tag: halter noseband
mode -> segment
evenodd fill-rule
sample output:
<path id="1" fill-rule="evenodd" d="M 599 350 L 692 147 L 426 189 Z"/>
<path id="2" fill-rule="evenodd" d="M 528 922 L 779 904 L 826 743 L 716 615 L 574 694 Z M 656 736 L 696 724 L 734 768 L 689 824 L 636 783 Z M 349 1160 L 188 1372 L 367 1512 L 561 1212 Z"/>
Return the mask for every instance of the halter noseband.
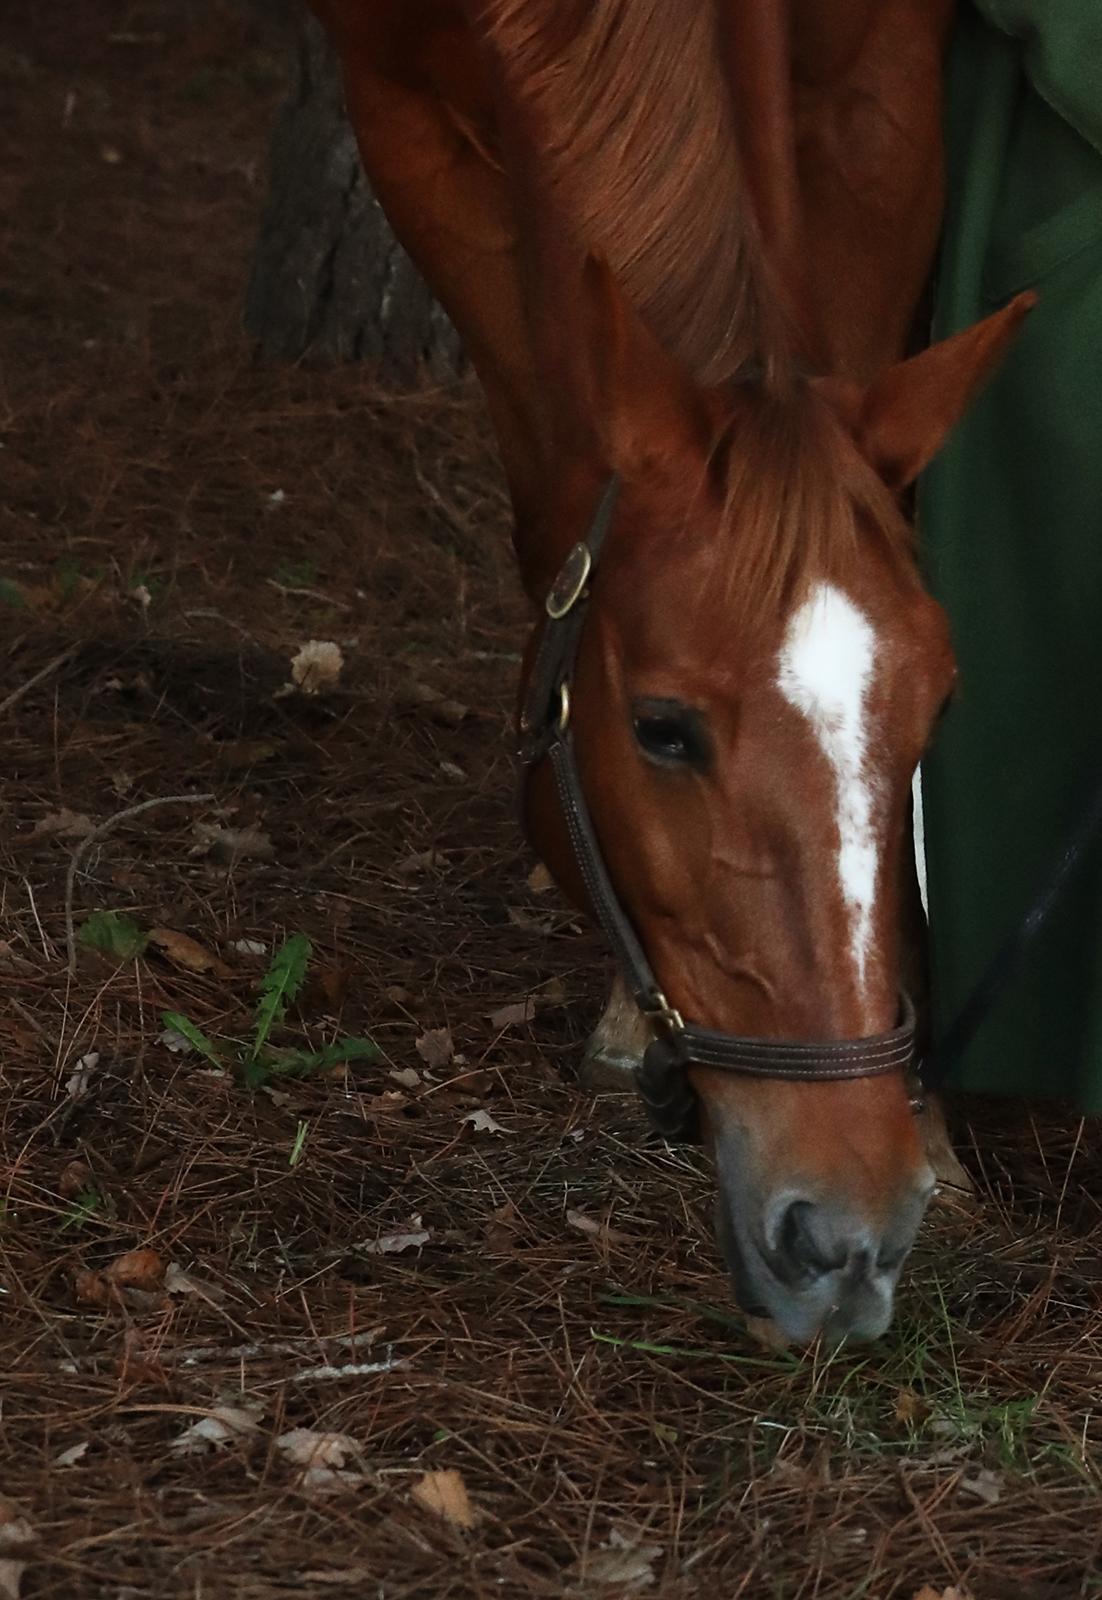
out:
<path id="1" fill-rule="evenodd" d="M 746 1076 L 795 1081 L 830 1081 L 866 1077 L 908 1069 L 914 1058 L 915 1014 L 907 995 L 902 995 L 900 1024 L 891 1031 L 854 1039 L 815 1041 L 750 1037 L 704 1029 L 689 1023 L 669 1004 L 609 877 L 581 785 L 570 722 L 571 685 L 590 592 L 589 587 L 611 524 L 619 484 L 614 475 L 603 491 L 586 539 L 572 547 L 546 598 L 542 636 L 528 682 L 520 720 L 522 784 L 540 760 L 550 760 L 560 804 L 593 913 L 606 938 L 633 998 L 655 1033 L 636 1072 L 637 1086 L 656 1130 L 669 1139 L 699 1140 L 699 1106 L 685 1069 L 691 1064 Z"/>

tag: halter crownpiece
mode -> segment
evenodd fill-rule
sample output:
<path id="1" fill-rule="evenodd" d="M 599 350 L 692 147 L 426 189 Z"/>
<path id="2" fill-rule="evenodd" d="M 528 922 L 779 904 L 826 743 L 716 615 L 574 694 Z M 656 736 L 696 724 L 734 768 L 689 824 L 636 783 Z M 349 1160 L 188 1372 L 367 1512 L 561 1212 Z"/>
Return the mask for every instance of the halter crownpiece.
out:
<path id="1" fill-rule="evenodd" d="M 547 594 L 541 641 L 530 674 L 520 718 L 522 784 L 541 759 L 551 761 L 559 802 L 590 904 L 632 996 L 655 1033 L 636 1072 L 637 1087 L 656 1129 L 669 1139 L 699 1140 L 699 1105 L 686 1071 L 690 1065 L 762 1078 L 810 1082 L 835 1081 L 905 1071 L 914 1060 L 915 1014 L 907 995 L 902 996 L 900 1025 L 888 1032 L 852 1039 L 814 1041 L 753 1037 L 704 1029 L 687 1022 L 669 1003 L 609 877 L 582 788 L 570 723 L 572 681 L 594 573 L 611 524 L 619 483 L 614 475 L 603 489 L 587 538 L 573 546 Z"/>

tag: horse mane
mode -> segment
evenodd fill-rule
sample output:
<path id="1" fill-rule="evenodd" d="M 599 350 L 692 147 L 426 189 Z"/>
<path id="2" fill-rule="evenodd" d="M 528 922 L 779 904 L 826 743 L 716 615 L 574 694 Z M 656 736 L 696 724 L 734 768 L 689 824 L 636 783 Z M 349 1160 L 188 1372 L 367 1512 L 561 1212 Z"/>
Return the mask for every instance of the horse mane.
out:
<path id="1" fill-rule="evenodd" d="M 909 530 L 886 489 L 843 439 L 841 425 L 799 366 L 754 222 L 740 162 L 730 87 L 722 65 L 718 0 L 475 0 L 480 28 L 497 68 L 513 131 L 530 145 L 524 202 L 547 209 L 581 246 L 605 256 L 623 290 L 657 337 L 703 385 L 729 387 L 730 411 L 713 447 L 708 476 L 722 503 L 709 588 L 725 596 L 732 622 L 751 626 L 797 603 L 816 578 L 843 579 L 859 556 L 858 526 L 867 529 L 904 571 L 914 571 Z"/>
<path id="2" fill-rule="evenodd" d="M 702 383 L 729 378 L 751 359 L 772 369 L 783 351 L 778 307 L 770 293 L 741 172 L 729 87 L 722 65 L 717 0 L 485 0 L 477 19 L 495 62 L 510 112 L 521 117 L 538 158 L 531 176 L 582 246 L 605 256 L 628 297 L 658 337 Z"/>

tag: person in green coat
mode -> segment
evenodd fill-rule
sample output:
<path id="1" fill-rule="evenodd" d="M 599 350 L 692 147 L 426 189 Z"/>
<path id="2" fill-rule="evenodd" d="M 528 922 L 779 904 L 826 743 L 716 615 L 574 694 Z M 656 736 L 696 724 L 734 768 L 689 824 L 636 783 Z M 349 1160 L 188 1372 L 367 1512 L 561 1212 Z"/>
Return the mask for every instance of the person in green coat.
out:
<path id="1" fill-rule="evenodd" d="M 1028 909 L 1102 779 L 1102 4 L 1097 0 L 977 0 L 963 5 L 948 67 L 946 94 L 948 186 L 944 236 L 936 289 L 933 337 L 938 340 L 987 315 L 1024 288 L 1040 296 L 1010 354 L 919 486 L 919 527 L 928 581 L 950 615 L 960 671 L 958 689 L 922 773 L 935 1038 L 944 1031 L 1001 941 Z M 1086 1112 L 1102 1112 L 1102 842 L 1095 839 L 1044 930 L 969 1046 L 951 1082 L 968 1090 L 1031 1097 L 1065 1096 Z"/>

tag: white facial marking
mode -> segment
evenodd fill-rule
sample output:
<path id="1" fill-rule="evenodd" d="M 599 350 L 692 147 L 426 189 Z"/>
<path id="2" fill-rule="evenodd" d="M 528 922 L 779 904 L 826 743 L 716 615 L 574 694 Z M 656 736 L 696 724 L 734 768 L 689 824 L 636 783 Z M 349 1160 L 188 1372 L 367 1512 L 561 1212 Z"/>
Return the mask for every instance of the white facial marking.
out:
<path id="1" fill-rule="evenodd" d="M 842 591 L 826 582 L 818 586 L 791 617 L 779 657 L 778 685 L 786 700 L 806 717 L 834 773 L 839 844 L 838 872 L 843 898 L 850 915 L 851 948 L 860 988 L 864 988 L 871 934 L 879 852 L 873 826 L 873 783 L 867 768 L 867 698 L 873 671 L 876 637 L 870 622 Z"/>

